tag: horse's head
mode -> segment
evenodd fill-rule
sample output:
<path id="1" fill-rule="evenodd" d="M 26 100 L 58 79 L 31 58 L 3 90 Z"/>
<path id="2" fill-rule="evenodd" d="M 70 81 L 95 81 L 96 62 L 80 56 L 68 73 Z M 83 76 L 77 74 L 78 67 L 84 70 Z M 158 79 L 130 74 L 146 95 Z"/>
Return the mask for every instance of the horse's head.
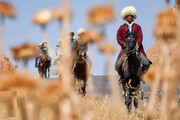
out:
<path id="1" fill-rule="evenodd" d="M 130 55 L 136 52 L 136 46 L 135 33 L 128 33 L 126 38 L 125 41 L 126 46 L 125 49 L 125 53 L 128 55 Z"/>

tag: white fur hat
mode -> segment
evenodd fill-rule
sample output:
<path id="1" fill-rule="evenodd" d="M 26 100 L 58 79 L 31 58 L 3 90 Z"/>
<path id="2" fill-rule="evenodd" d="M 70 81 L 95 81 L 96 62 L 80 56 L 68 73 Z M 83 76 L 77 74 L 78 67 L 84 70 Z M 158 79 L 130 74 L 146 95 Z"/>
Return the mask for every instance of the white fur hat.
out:
<path id="1" fill-rule="evenodd" d="M 78 36 L 83 33 L 87 31 L 83 28 L 79 28 L 81 29 L 78 29 L 77 34 Z"/>
<path id="2" fill-rule="evenodd" d="M 132 6 L 128 6 L 124 8 L 123 9 L 121 12 L 121 17 L 124 21 L 127 14 L 128 16 L 130 14 L 134 16 L 134 18 L 135 20 L 137 16 L 136 9 Z"/>

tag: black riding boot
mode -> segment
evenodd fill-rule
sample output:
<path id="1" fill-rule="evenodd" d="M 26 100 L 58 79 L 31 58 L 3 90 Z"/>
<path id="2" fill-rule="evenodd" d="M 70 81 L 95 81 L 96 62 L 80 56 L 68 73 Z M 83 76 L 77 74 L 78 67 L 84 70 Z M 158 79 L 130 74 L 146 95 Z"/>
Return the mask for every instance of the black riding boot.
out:
<path id="1" fill-rule="evenodd" d="M 117 72 L 118 72 L 119 76 L 119 82 L 121 82 L 123 78 L 122 66 L 120 66 L 120 67 Z"/>

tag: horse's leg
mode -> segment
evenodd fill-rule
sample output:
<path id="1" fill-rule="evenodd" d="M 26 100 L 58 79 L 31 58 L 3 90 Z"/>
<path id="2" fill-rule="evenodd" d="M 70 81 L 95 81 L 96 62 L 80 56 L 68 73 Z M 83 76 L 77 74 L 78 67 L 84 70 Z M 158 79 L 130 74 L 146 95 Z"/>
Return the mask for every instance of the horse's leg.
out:
<path id="1" fill-rule="evenodd" d="M 82 88 L 83 94 L 85 97 L 86 91 L 86 80 L 83 80 L 82 85 L 83 83 Z"/>
<path id="2" fill-rule="evenodd" d="M 143 96 L 141 94 L 140 87 L 140 83 L 137 83 L 136 88 L 136 90 L 134 90 L 135 94 L 134 95 L 134 104 L 135 108 L 138 108 L 139 100 L 140 97 L 143 101 Z"/>
<path id="3" fill-rule="evenodd" d="M 44 73 L 46 80 L 47 78 L 47 68 L 44 68 Z"/>
<path id="4" fill-rule="evenodd" d="M 72 85 L 74 90 L 76 90 L 76 79 L 73 75 L 72 80 Z"/>
<path id="5" fill-rule="evenodd" d="M 79 89 L 79 93 L 82 93 L 81 87 L 82 88 L 81 84 L 81 80 L 77 79 Z"/>
<path id="6" fill-rule="evenodd" d="M 127 89 L 125 95 L 125 104 L 127 107 L 129 113 L 132 107 L 132 99 L 131 90 L 129 88 L 125 88 Z"/>
<path id="7" fill-rule="evenodd" d="M 50 78 L 50 71 L 49 67 L 47 68 L 48 72 L 48 78 Z"/>
<path id="8" fill-rule="evenodd" d="M 43 73 L 42 68 L 38 68 L 40 77 L 42 80 L 43 76 Z"/>
<path id="9" fill-rule="evenodd" d="M 130 88 L 128 88 L 126 80 L 123 80 L 122 84 L 124 92 L 125 96 L 124 94 L 125 98 L 125 104 L 128 110 L 128 112 L 130 112 L 132 99 L 130 92 Z"/>
<path id="10" fill-rule="evenodd" d="M 139 98 L 138 94 L 138 90 L 134 90 L 135 94 L 133 95 L 134 99 L 134 106 L 137 110 L 138 106 L 138 98 Z"/>

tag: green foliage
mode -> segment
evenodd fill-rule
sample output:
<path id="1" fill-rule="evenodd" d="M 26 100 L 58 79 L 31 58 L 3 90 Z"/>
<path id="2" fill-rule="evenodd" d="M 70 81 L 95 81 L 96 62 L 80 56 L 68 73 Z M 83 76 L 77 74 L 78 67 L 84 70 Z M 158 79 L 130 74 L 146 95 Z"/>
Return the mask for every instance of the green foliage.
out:
<path id="1" fill-rule="evenodd" d="M 151 67 L 157 66 L 159 62 L 157 59 L 156 61 L 154 61 L 151 65 Z"/>
<path id="2" fill-rule="evenodd" d="M 9 63 L 9 60 L 10 62 L 9 57 L 5 57 L 5 58 Z"/>
<path id="3" fill-rule="evenodd" d="M 17 69 L 18 67 L 18 65 L 13 66 Z"/>

